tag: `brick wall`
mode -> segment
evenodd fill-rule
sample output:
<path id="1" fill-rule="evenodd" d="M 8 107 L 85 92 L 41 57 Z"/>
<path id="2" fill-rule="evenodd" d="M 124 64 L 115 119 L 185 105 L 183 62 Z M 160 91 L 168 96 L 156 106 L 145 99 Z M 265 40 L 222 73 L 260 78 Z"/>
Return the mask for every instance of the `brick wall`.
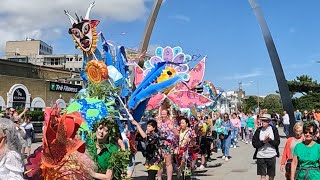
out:
<path id="1" fill-rule="evenodd" d="M 77 75 L 80 73 L 70 72 L 65 70 L 55 69 L 53 68 L 36 66 L 31 64 L 14 62 L 4 60 L 0 60 L 0 95 L 4 100 L 7 106 L 7 94 L 12 86 L 16 84 L 22 84 L 27 87 L 28 90 L 31 95 L 30 104 L 34 98 L 39 97 L 44 100 L 47 107 L 51 105 L 51 100 L 56 101 L 61 94 L 63 100 L 67 103 L 69 102 L 70 98 L 74 98 L 75 94 L 73 93 L 59 92 L 49 91 L 49 84 L 48 80 L 52 81 L 61 78 L 69 78 L 73 75 Z"/>

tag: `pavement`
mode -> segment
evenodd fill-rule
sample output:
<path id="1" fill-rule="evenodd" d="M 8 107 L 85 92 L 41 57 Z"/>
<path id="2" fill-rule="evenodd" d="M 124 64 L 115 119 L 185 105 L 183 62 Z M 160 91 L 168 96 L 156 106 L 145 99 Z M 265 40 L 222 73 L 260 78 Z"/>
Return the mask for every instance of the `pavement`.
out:
<path id="1" fill-rule="evenodd" d="M 207 163 L 206 172 L 196 172 L 192 177 L 192 179 L 197 180 L 206 180 L 210 179 L 221 180 L 228 180 L 232 179 L 243 180 L 259 179 L 260 177 L 256 175 L 256 171 L 257 166 L 255 162 L 252 158 L 255 150 L 251 144 L 246 144 L 240 141 L 236 149 L 230 147 L 230 155 L 231 157 L 227 163 L 221 159 L 222 155 L 222 152 L 215 153 L 210 157 L 214 160 Z M 136 164 L 133 180 L 143 180 L 147 179 L 147 173 L 146 169 L 143 165 L 145 161 L 145 159 L 139 151 L 136 155 Z M 276 171 L 276 175 L 275 179 L 280 180 L 286 180 L 282 172 L 280 172 L 280 163 L 282 156 L 283 149 L 285 145 L 286 138 L 284 138 L 283 128 L 279 127 L 279 133 L 281 137 L 281 143 L 279 147 L 280 157 L 281 158 L 277 158 Z M 34 149 L 41 145 L 41 142 L 32 144 L 32 149 Z M 175 175 L 173 179 L 178 179 Z M 165 180 L 165 174 L 164 173 L 163 178 Z"/>

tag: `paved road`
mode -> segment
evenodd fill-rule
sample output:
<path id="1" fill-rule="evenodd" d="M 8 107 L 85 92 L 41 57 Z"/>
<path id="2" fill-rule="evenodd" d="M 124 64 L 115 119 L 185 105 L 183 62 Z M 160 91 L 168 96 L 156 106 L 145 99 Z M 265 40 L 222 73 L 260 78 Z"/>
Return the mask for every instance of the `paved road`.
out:
<path id="1" fill-rule="evenodd" d="M 231 180 L 229 179 L 246 180 L 256 179 L 260 178 L 256 174 L 256 166 L 255 162 L 252 158 L 255 149 L 253 148 L 251 144 L 246 144 L 240 141 L 238 144 L 239 147 L 230 149 L 230 155 L 232 158 L 227 162 L 221 159 L 222 154 L 221 152 L 211 155 L 215 160 L 211 162 L 208 162 L 208 167 L 206 168 L 207 172 L 202 173 L 198 173 L 193 176 L 193 179 L 200 180 L 214 179 L 217 180 Z M 142 156 L 140 152 L 136 156 L 136 168 L 134 174 L 134 180 L 142 180 L 146 179 L 147 175 L 146 169 L 143 165 L 145 160 Z M 280 158 L 277 158 L 276 171 L 276 178 L 274 179 L 280 180 L 285 179 L 283 175 L 280 171 L 280 161 L 281 155 Z M 279 149 L 282 154 L 285 143 L 286 138 L 281 138 L 281 143 Z M 38 147 L 42 143 L 33 144 L 33 148 Z M 280 135 L 283 135 L 283 129 L 279 128 Z"/>

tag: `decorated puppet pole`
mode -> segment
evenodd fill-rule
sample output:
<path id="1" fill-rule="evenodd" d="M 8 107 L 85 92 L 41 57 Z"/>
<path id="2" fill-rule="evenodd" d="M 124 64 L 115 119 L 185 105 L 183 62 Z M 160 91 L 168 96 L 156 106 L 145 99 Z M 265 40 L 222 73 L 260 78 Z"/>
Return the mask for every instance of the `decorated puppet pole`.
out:
<path id="1" fill-rule="evenodd" d="M 255 0 L 248 0 L 254 12 L 260 26 L 265 42 L 274 71 L 276 77 L 279 90 L 284 110 L 289 114 L 290 120 L 290 135 L 293 135 L 293 126 L 295 123 L 294 113 L 294 109 L 290 95 L 289 89 L 287 83 L 283 70 L 280 59 L 277 52 L 274 42 L 262 12 Z"/>
<path id="2" fill-rule="evenodd" d="M 121 125 L 120 120 L 117 120 L 117 123 L 120 129 L 121 135 L 121 136 L 126 147 L 126 149 L 129 149 L 130 148 L 130 144 L 128 138 L 127 138 L 122 126 Z M 127 115 L 129 118 L 129 120 L 133 120 L 133 118 L 129 111 L 118 94 L 116 94 L 116 96 L 119 101 L 125 110 Z M 108 81 L 114 88 L 114 84 L 111 81 L 109 77 L 108 79 Z M 99 61 L 93 52 L 92 53 L 92 54 L 95 60 L 98 61 Z"/>

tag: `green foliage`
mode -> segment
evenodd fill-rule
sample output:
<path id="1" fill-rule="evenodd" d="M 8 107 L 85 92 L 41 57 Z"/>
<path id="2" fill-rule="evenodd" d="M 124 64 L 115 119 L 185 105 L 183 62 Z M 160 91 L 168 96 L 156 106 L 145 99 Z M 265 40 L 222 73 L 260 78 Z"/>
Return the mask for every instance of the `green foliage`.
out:
<path id="1" fill-rule="evenodd" d="M 281 100 L 281 97 L 279 95 L 275 94 L 270 94 L 268 95 L 267 95 L 264 99 L 263 103 L 261 105 L 261 109 L 268 109 L 268 113 L 270 113 L 270 114 L 274 111 L 278 113 L 279 113 L 283 112 L 283 108 Z"/>
<path id="2" fill-rule="evenodd" d="M 130 150 L 125 150 L 127 151 L 118 151 L 113 153 L 109 160 L 110 166 L 113 172 L 113 179 L 117 180 L 120 179 L 126 179 L 126 177 L 127 173 L 126 173 L 129 162 L 129 158 L 131 153 Z"/>
<path id="3" fill-rule="evenodd" d="M 291 101 L 293 101 L 293 104 L 296 109 L 300 109 L 301 111 L 306 110 L 311 111 L 309 110 L 315 109 L 319 109 L 320 107 L 320 93 L 309 93 L 309 94 L 302 96 L 298 98 L 295 98 Z"/>
<path id="4" fill-rule="evenodd" d="M 296 79 L 289 81 L 288 82 L 289 89 L 292 94 L 300 93 L 303 95 L 300 97 L 294 97 L 292 100 L 295 109 L 305 110 L 309 110 L 320 108 L 320 83 L 319 83 L 311 77 L 307 75 L 303 75 L 296 77 Z"/>
<path id="5" fill-rule="evenodd" d="M 44 121 L 44 112 L 42 111 L 27 111 L 25 114 L 25 116 L 30 116 L 32 122 L 33 121 Z M 23 110 L 18 110 L 19 111 L 17 111 L 19 115 Z"/>
<path id="6" fill-rule="evenodd" d="M 291 81 L 288 81 L 288 83 L 289 91 L 292 92 L 293 96 L 296 93 L 301 93 L 304 95 L 312 93 L 320 93 L 320 85 L 317 81 L 312 79 L 310 76 L 306 75 L 302 75 L 297 77 L 295 77 L 297 78 Z"/>
<path id="7" fill-rule="evenodd" d="M 243 105 L 242 103 L 243 109 L 243 111 L 246 112 L 250 112 L 254 111 L 254 110 L 257 106 L 257 97 L 255 96 L 249 96 L 249 98 L 244 100 L 243 101 Z"/>
<path id="8" fill-rule="evenodd" d="M 250 96 L 246 99 L 242 100 L 243 104 L 242 103 L 243 111 L 246 112 L 251 112 L 255 110 L 256 107 L 257 109 L 258 105 L 258 97 L 256 96 Z M 262 105 L 264 100 L 263 98 L 259 97 L 259 105 L 261 109 L 261 105 Z"/>
<path id="9" fill-rule="evenodd" d="M 109 97 L 113 97 L 117 95 L 119 91 L 119 89 L 115 88 L 108 82 L 104 82 L 99 84 L 88 83 L 86 90 L 87 96 L 91 97 L 95 97 L 99 99 L 103 100 L 106 102 L 110 101 Z M 79 95 L 78 94 L 77 99 L 80 99 Z"/>

